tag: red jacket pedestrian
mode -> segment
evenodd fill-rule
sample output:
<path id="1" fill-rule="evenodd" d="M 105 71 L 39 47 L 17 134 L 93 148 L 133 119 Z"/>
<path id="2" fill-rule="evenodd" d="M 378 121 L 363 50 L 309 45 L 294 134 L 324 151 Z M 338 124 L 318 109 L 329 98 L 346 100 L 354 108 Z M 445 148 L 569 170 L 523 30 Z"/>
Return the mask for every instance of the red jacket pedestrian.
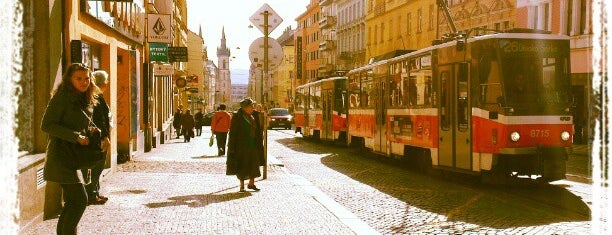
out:
<path id="1" fill-rule="evenodd" d="M 230 129 L 231 120 L 231 116 L 226 110 L 226 104 L 221 104 L 218 109 L 218 110 L 213 117 L 211 121 L 211 129 L 212 133 L 216 136 L 218 151 L 219 156 L 225 155 L 226 142 L 227 138 L 227 134 Z"/>

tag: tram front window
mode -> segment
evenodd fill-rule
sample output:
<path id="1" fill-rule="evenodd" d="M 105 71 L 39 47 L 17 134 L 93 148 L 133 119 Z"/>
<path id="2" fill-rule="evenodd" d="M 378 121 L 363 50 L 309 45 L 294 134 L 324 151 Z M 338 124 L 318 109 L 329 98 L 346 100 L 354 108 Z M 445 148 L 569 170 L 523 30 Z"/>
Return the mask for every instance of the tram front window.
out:
<path id="1" fill-rule="evenodd" d="M 505 99 L 502 99 L 502 105 L 514 108 L 515 111 L 523 111 L 532 113 L 540 111 L 547 112 L 553 112 L 565 109 L 571 99 L 569 91 L 569 85 L 568 76 L 564 73 L 567 60 L 553 57 L 544 57 L 532 56 L 534 57 L 513 58 L 506 58 L 504 65 L 503 74 L 505 95 Z"/>

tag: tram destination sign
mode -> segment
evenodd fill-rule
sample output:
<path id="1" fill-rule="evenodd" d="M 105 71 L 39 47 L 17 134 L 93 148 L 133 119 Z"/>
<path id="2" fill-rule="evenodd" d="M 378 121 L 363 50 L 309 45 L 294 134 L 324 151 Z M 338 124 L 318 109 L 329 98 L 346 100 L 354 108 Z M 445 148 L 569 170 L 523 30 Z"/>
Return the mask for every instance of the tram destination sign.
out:
<path id="1" fill-rule="evenodd" d="M 531 54 L 550 55 L 554 55 L 562 53 L 563 42 L 547 42 L 531 40 L 500 40 L 500 48 L 504 55 L 527 55 Z"/>

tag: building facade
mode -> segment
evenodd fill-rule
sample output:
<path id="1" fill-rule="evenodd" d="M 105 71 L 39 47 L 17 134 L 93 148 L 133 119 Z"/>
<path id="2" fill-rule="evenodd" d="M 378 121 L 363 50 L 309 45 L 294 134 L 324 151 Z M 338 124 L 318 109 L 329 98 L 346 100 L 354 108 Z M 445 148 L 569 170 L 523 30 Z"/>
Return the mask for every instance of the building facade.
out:
<path id="1" fill-rule="evenodd" d="M 321 15 L 318 23 L 321 30 L 321 41 L 319 45 L 319 61 L 318 76 L 324 78 L 329 77 L 334 75 L 338 65 L 337 64 L 337 13 L 338 15 L 337 6 L 333 0 L 324 0 L 319 2 L 321 9 Z"/>
<path id="2" fill-rule="evenodd" d="M 109 88 L 104 97 L 110 107 L 113 123 L 113 127 L 110 134 L 111 145 L 107 155 L 106 166 L 103 177 L 114 172 L 118 163 L 128 160 L 134 155 L 149 151 L 169 138 L 173 105 L 173 75 L 157 76 L 150 63 L 148 51 L 149 45 L 146 39 L 148 14 L 172 14 L 171 24 L 165 28 L 174 31 L 171 46 L 186 46 L 186 4 L 184 0 L 173 0 L 95 1 L 84 0 L 43 1 L 26 0 L 20 1 L 23 6 L 23 66 L 21 72 L 19 107 L 16 114 L 17 120 L 16 136 L 19 140 L 18 183 L 20 215 L 19 224 L 20 229 L 24 229 L 44 219 L 56 216 L 62 207 L 61 190 L 58 184 L 41 180 L 39 176 L 44 172 L 45 152 L 49 136 L 40 129 L 40 124 L 52 92 L 60 82 L 64 71 L 71 63 L 82 63 L 94 70 L 103 70 L 109 73 Z M 185 66 L 177 62 L 176 67 L 180 68 Z"/>
<path id="3" fill-rule="evenodd" d="M 292 106 L 292 100 L 295 83 L 294 71 L 295 67 L 295 53 L 294 38 L 295 30 L 288 26 L 283 32 L 283 34 L 278 37 L 277 40 L 281 46 L 283 53 L 283 58 L 281 62 L 273 72 L 271 77 L 272 79 L 270 90 L 271 94 L 270 104 L 274 107 L 288 108 Z"/>
<path id="4" fill-rule="evenodd" d="M 365 27 L 365 5 L 364 0 L 335 0 L 333 4 L 336 4 L 337 12 L 337 25 L 336 29 L 337 35 L 337 70 L 348 70 L 365 65 Z"/>
<path id="5" fill-rule="evenodd" d="M 299 82 L 299 85 L 314 81 L 322 77 L 318 75 L 319 65 L 319 48 L 321 41 L 321 30 L 319 26 L 319 21 L 321 18 L 321 7 L 319 4 L 320 0 L 310 0 L 310 3 L 306 7 L 306 11 L 296 18 L 297 23 L 297 27 L 295 35 L 296 43 L 296 76 Z"/>
<path id="6" fill-rule="evenodd" d="M 216 108 L 215 110 L 217 104 L 216 97 L 217 92 L 216 83 L 218 75 L 218 68 L 216 64 L 211 60 L 207 60 L 206 62 L 206 66 L 205 81 L 207 84 L 208 94 L 207 92 L 206 111 L 208 112 L 216 110 Z"/>
<path id="7" fill-rule="evenodd" d="M 111 146 L 106 160 L 107 174 L 114 171 L 119 160 L 134 153 L 143 151 L 144 126 L 141 114 L 143 110 L 142 102 L 143 66 L 144 13 L 146 9 L 143 1 L 134 1 L 129 3 L 67 0 L 63 1 L 33 1 L 22 1 L 24 12 L 23 16 L 24 34 L 22 79 L 20 84 L 22 92 L 20 96 L 16 134 L 19 139 L 19 149 L 22 154 L 18 157 L 20 214 L 19 225 L 21 229 L 56 215 L 61 209 L 61 192 L 59 184 L 37 180 L 37 176 L 43 172 L 48 135 L 40 129 L 40 124 L 52 91 L 57 87 L 61 80 L 63 72 L 71 63 L 82 63 L 94 70 L 103 70 L 109 73 L 109 90 L 103 95 L 110 107 L 114 124 L 110 134 Z"/>
<path id="8" fill-rule="evenodd" d="M 231 102 L 227 105 L 233 110 L 236 110 L 240 108 L 239 103 L 242 99 L 246 98 L 248 94 L 248 85 L 246 84 L 232 84 L 231 98 Z"/>
<path id="9" fill-rule="evenodd" d="M 192 31 L 188 31 L 188 50 L 187 77 L 187 89 L 186 89 L 188 101 L 188 107 L 193 111 L 199 109 L 204 109 L 204 103 L 206 91 L 204 76 L 205 60 L 208 57 L 204 54 L 205 50 L 204 40 L 201 34 L 201 28 L 199 35 Z"/>

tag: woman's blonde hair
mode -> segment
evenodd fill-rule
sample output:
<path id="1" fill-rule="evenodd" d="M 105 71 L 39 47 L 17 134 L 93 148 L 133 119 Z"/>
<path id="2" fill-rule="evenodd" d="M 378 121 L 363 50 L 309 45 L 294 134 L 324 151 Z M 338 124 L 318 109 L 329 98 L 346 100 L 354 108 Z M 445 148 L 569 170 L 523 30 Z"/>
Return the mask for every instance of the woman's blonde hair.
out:
<path id="1" fill-rule="evenodd" d="M 93 72 L 92 75 L 94 79 L 94 82 L 99 88 L 101 85 L 105 85 L 109 83 L 108 78 L 109 77 L 108 73 L 102 70 L 98 70 Z"/>

